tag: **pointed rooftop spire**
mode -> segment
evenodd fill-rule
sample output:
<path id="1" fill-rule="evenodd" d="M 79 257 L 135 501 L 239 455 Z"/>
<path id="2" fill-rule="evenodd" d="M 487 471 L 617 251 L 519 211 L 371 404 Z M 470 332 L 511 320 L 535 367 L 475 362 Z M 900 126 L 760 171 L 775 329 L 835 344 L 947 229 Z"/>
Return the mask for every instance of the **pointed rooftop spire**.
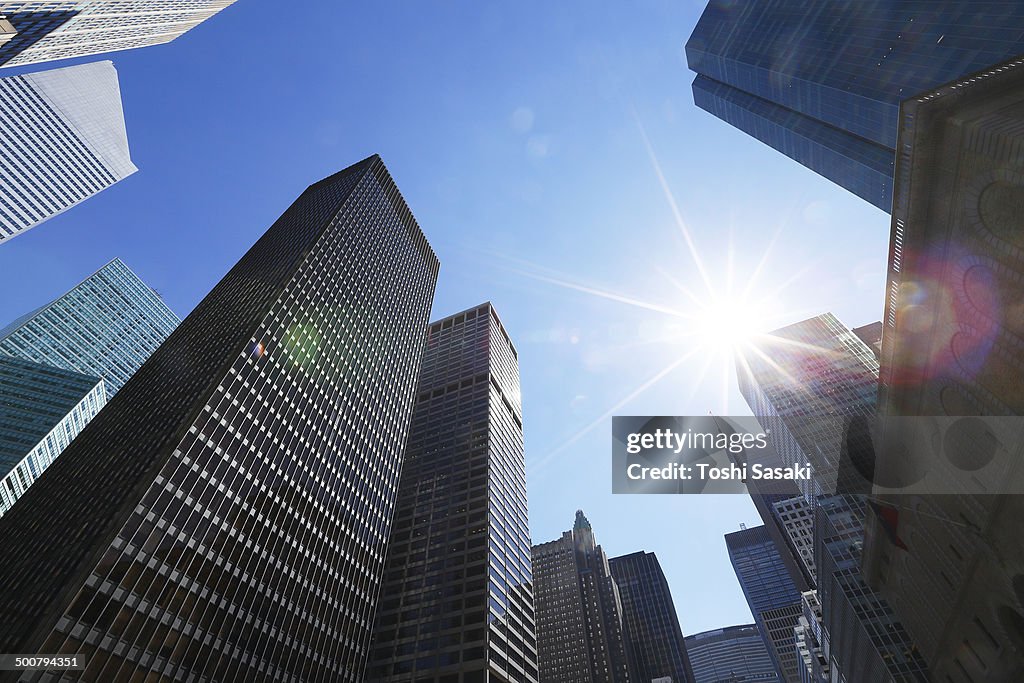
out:
<path id="1" fill-rule="evenodd" d="M 585 530 L 592 531 L 592 526 L 582 510 L 577 510 L 575 519 L 574 530 L 575 531 Z"/>

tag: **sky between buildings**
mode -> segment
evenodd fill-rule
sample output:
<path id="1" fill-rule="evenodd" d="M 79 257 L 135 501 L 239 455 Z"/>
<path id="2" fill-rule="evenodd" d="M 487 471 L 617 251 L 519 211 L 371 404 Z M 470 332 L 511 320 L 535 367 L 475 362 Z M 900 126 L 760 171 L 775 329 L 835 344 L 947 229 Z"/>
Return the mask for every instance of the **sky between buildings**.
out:
<path id="1" fill-rule="evenodd" d="M 697 322 L 664 312 L 697 309 L 684 290 L 701 300 L 745 289 L 757 269 L 750 298 L 771 329 L 830 310 L 851 327 L 882 318 L 889 216 L 693 106 L 683 47 L 705 3 L 700 1 L 514 3 L 390 2 L 358 4 L 311 0 L 287 12 L 267 0 L 242 0 L 174 43 L 111 55 L 118 70 L 133 159 L 141 172 L 0 248 L 0 326 L 63 292 L 118 255 L 184 317 L 307 185 L 375 152 L 381 154 L 442 263 L 432 319 L 491 300 L 518 348 L 522 383 L 531 528 L 534 542 L 550 541 L 572 525 L 575 509 L 584 508 L 608 554 L 655 551 L 669 579 L 685 634 L 752 620 L 728 561 L 723 534 L 760 521 L 746 496 L 613 496 L 610 492 L 611 415 L 750 414 L 737 390 L 731 363 L 700 335 Z M 695 264 L 680 221 L 704 264 Z M 0 70 L 5 76 L 58 65 Z"/>

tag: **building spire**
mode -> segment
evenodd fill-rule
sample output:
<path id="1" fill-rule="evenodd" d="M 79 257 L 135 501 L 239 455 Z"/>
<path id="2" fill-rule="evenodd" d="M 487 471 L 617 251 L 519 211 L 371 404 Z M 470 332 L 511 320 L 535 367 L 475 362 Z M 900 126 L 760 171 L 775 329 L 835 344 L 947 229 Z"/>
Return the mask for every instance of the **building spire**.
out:
<path id="1" fill-rule="evenodd" d="M 578 531 L 583 530 L 592 531 L 592 526 L 582 510 L 577 510 L 573 530 Z"/>

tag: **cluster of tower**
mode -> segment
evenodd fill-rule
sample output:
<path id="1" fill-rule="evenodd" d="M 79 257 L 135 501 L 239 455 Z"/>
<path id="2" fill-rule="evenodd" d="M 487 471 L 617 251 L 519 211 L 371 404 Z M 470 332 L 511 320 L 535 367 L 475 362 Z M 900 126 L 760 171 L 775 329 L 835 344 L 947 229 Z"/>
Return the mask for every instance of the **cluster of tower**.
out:
<path id="1" fill-rule="evenodd" d="M 780 676 L 789 683 L 943 681 L 999 682 L 1024 679 L 1024 557 L 1018 529 L 1024 496 L 1021 467 L 1024 350 L 1021 197 L 1024 193 L 1024 7 L 1014 2 L 930 3 L 895 1 L 851 3 L 711 0 L 686 46 L 695 104 L 891 214 L 888 274 L 882 321 L 852 331 L 828 313 L 773 332 L 749 347 L 736 364 L 741 391 L 784 462 L 812 465 L 814 480 L 787 496 L 749 489 L 765 525 L 731 534 L 726 539 L 733 565 Z"/>

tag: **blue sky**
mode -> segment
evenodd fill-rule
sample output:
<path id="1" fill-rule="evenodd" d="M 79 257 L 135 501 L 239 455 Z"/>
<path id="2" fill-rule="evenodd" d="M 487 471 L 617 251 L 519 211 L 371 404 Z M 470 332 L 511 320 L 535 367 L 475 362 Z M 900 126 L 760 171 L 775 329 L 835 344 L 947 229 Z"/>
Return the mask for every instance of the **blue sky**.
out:
<path id="1" fill-rule="evenodd" d="M 615 3 L 380 2 L 364 5 L 311 0 L 288 12 L 265 0 L 242 0 L 169 45 L 109 55 L 118 69 L 132 154 L 141 172 L 0 248 L 0 325 L 56 296 L 118 255 L 184 317 L 308 184 L 373 153 L 381 154 L 442 263 L 432 317 L 436 318 L 492 300 L 520 352 L 532 536 L 535 542 L 549 541 L 571 526 L 575 509 L 584 508 L 600 541 L 612 556 L 642 549 L 657 553 L 671 585 L 685 634 L 751 620 L 726 554 L 723 534 L 760 521 L 746 496 L 613 496 L 610 492 L 610 414 L 748 414 L 724 355 L 681 334 L 700 330 L 655 308 L 689 311 L 695 308 L 679 286 L 706 300 L 708 291 L 672 208 L 674 203 L 716 293 L 742 289 L 763 260 L 751 296 L 766 300 L 773 328 L 830 310 L 851 327 L 881 319 L 889 216 L 693 106 L 682 48 L 705 3 L 692 0 Z"/>

